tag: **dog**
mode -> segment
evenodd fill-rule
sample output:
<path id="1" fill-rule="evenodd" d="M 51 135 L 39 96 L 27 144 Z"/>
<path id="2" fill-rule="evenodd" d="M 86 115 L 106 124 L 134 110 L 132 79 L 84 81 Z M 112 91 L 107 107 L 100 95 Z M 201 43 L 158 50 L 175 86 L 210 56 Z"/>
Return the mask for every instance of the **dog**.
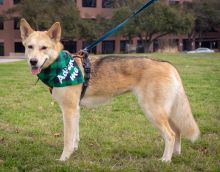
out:
<path id="1" fill-rule="evenodd" d="M 161 160 L 165 162 L 170 162 L 173 154 L 181 154 L 181 135 L 194 142 L 199 136 L 200 132 L 192 114 L 188 99 L 185 93 L 181 79 L 175 67 L 168 62 L 142 57 L 126 57 L 110 56 L 96 59 L 91 61 L 91 77 L 84 97 L 80 101 L 80 95 L 82 88 L 82 83 L 63 87 L 54 87 L 52 91 L 52 95 L 61 108 L 63 114 L 64 130 L 64 146 L 63 151 L 59 160 L 63 161 L 67 160 L 78 147 L 79 141 L 79 129 L 80 105 L 87 106 L 91 106 L 100 104 L 111 98 L 129 91 L 133 92 L 137 97 L 140 105 L 144 113 L 149 120 L 161 133 L 165 143 L 165 148 Z M 20 29 L 22 41 L 25 48 L 25 56 L 32 71 L 35 75 L 48 68 L 58 57 L 60 52 L 63 48 L 61 41 L 61 27 L 59 22 L 54 23 L 48 31 L 34 31 L 25 19 L 21 19 L 20 24 Z M 81 58 L 75 59 L 83 74 L 84 74 Z"/>

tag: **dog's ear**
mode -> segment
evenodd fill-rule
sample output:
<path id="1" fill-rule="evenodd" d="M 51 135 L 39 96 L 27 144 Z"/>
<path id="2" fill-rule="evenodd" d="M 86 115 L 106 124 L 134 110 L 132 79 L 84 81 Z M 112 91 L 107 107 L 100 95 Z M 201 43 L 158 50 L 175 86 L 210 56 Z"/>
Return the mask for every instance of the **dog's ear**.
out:
<path id="1" fill-rule="evenodd" d="M 30 27 L 30 26 L 27 21 L 23 18 L 20 20 L 20 29 L 22 41 L 23 41 L 33 32 L 35 31 Z"/>
<path id="2" fill-rule="evenodd" d="M 59 22 L 56 22 L 56 24 L 55 22 L 47 32 L 50 38 L 56 42 L 59 42 L 61 38 L 61 27 Z"/>

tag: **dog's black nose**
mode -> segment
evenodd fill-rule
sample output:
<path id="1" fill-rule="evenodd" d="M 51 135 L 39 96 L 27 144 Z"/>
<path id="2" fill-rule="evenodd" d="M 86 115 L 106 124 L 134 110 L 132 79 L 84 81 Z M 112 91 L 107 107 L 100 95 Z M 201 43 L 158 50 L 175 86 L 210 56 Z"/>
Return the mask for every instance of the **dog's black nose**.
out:
<path id="1" fill-rule="evenodd" d="M 34 66 L 38 63 L 38 60 L 35 58 L 31 58 L 33 59 L 30 59 L 30 63 L 33 67 Z"/>

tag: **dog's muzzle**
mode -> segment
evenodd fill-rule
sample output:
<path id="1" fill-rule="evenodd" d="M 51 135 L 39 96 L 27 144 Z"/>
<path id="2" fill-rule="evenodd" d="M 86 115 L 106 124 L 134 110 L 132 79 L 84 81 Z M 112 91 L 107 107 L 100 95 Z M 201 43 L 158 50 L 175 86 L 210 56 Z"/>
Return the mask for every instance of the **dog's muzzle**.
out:
<path id="1" fill-rule="evenodd" d="M 39 67 L 37 67 L 38 61 L 36 58 L 32 58 L 31 60 L 30 58 L 31 70 L 33 75 L 36 75 L 40 73 L 43 67 L 47 60 L 47 58 L 45 59 L 43 64 Z"/>
<path id="2" fill-rule="evenodd" d="M 38 62 L 39 61 L 35 58 L 31 58 L 30 61 L 31 66 L 36 66 Z"/>

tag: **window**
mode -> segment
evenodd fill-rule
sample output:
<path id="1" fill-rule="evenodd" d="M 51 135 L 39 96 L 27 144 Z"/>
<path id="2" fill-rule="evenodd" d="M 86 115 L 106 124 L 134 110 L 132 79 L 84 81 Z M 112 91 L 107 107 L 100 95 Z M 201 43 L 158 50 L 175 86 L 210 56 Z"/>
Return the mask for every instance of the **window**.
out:
<path id="1" fill-rule="evenodd" d="M 190 45 L 192 45 L 190 40 L 188 39 L 183 39 L 183 51 L 188 51 L 192 49 L 192 46 Z M 196 45 L 197 47 L 197 44 Z"/>
<path id="2" fill-rule="evenodd" d="M 3 30 L 4 28 L 4 21 L 3 17 L 0 17 L 0 30 Z"/>
<path id="3" fill-rule="evenodd" d="M 3 5 L 4 4 L 4 0 L 0 0 L 0 5 Z"/>
<path id="4" fill-rule="evenodd" d="M 92 8 L 96 7 L 96 0 L 82 0 L 82 7 L 94 7 Z"/>
<path id="5" fill-rule="evenodd" d="M 120 43 L 120 52 L 125 53 L 127 50 L 127 46 L 129 42 L 130 41 L 125 40 L 121 40 Z"/>
<path id="6" fill-rule="evenodd" d="M 69 40 L 66 40 L 62 41 L 62 42 L 64 46 L 64 49 L 70 52 L 71 53 L 76 53 L 77 49 L 77 45 L 76 41 Z"/>
<path id="7" fill-rule="evenodd" d="M 145 46 L 144 48 L 145 42 L 144 40 L 140 41 L 142 40 L 138 40 L 137 43 L 136 52 L 139 53 L 144 53 L 145 49 L 144 50 Z"/>
<path id="8" fill-rule="evenodd" d="M 17 53 L 21 53 L 25 52 L 25 49 L 22 43 L 23 42 L 15 42 L 14 45 L 16 54 Z"/>
<path id="9" fill-rule="evenodd" d="M 14 28 L 15 30 L 19 30 L 19 25 L 20 19 L 17 17 L 15 17 L 14 20 Z"/>
<path id="10" fill-rule="evenodd" d="M 113 0 L 102 0 L 102 8 L 112 8 L 113 6 Z"/>
<path id="11" fill-rule="evenodd" d="M 16 4 L 20 3 L 21 0 L 13 0 L 13 3 Z"/>
<path id="12" fill-rule="evenodd" d="M 115 49 L 115 41 L 111 40 L 113 41 L 108 40 L 110 41 L 103 41 L 102 46 L 102 53 L 105 54 L 109 54 L 114 53 Z"/>
<path id="13" fill-rule="evenodd" d="M 0 42 L 0 56 L 4 56 L 4 43 Z"/>

